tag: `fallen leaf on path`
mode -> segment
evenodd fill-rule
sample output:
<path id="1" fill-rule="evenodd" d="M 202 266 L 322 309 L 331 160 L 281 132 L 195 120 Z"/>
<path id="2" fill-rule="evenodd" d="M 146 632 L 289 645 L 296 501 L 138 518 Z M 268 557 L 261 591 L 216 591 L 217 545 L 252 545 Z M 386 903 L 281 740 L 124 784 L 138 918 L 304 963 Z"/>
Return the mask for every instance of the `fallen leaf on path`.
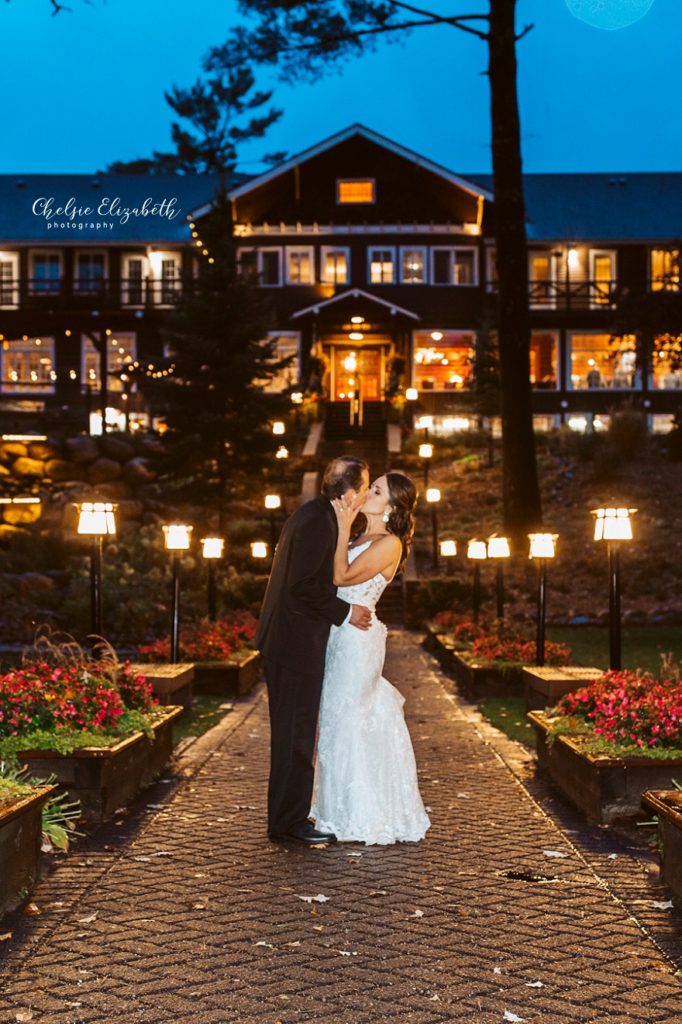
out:
<path id="1" fill-rule="evenodd" d="M 311 927 L 315 930 L 321 932 L 324 930 L 324 926 L 320 925 L 315 925 Z"/>
<path id="2" fill-rule="evenodd" d="M 617 859 L 618 858 L 618 854 L 614 853 L 612 853 L 608 855 L 608 859 L 613 860 Z"/>
<path id="3" fill-rule="evenodd" d="M 387 891 L 385 890 L 370 890 L 369 895 L 371 897 L 387 896 Z"/>
<path id="4" fill-rule="evenodd" d="M 345 856 L 352 858 L 359 858 L 363 856 L 364 855 L 360 852 L 348 852 Z"/>
<path id="5" fill-rule="evenodd" d="M 455 796 L 459 799 L 470 799 L 470 795 L 468 793 L 462 792 L 458 792 Z"/>
<path id="6" fill-rule="evenodd" d="M 424 916 L 424 911 L 421 910 L 417 908 L 411 916 L 411 917 L 416 918 L 420 918 Z"/>
<path id="7" fill-rule="evenodd" d="M 86 917 L 84 917 L 77 919 L 78 923 L 90 923 L 94 921 L 98 916 L 98 912 L 94 912 Z"/>
<path id="8" fill-rule="evenodd" d="M 652 901 L 652 907 L 656 909 L 662 909 L 660 910 L 671 909 L 675 906 L 672 900 L 665 901 Z"/>
<path id="9" fill-rule="evenodd" d="M 329 897 L 321 893 L 314 896 L 300 895 L 297 894 L 297 898 L 307 903 L 311 903 L 314 902 L 319 903 L 323 903 L 329 901 Z"/>
<path id="10" fill-rule="evenodd" d="M 544 850 L 543 853 L 546 857 L 551 858 L 566 858 L 570 855 L 565 852 L 550 850 Z"/>
<path id="11" fill-rule="evenodd" d="M 40 915 L 42 912 L 41 908 L 34 902 L 29 902 L 23 910 L 23 914 L 34 916 Z"/>
<path id="12" fill-rule="evenodd" d="M 513 1024 L 523 1024 L 526 1019 L 519 1016 L 510 1011 L 504 1010 L 503 1020 L 510 1022 Z"/>
<path id="13" fill-rule="evenodd" d="M 18 1011 L 15 1016 L 15 1020 L 18 1022 L 27 1022 L 33 1020 L 33 1012 L 30 1010 L 25 1010 L 23 1011 Z"/>
<path id="14" fill-rule="evenodd" d="M 502 972 L 501 968 L 498 967 L 494 967 L 493 969 L 493 973 L 501 976 Z"/>
<path id="15" fill-rule="evenodd" d="M 299 947 L 301 944 L 301 942 L 297 940 L 291 942 L 285 943 L 286 948 L 287 947 Z"/>
<path id="16" fill-rule="evenodd" d="M 256 942 L 255 945 L 270 948 L 276 948 L 271 944 L 261 940 Z"/>
<path id="17" fill-rule="evenodd" d="M 342 950 L 340 949 L 336 951 L 340 954 L 340 955 L 346 957 L 359 955 L 354 951 Z"/>
<path id="18" fill-rule="evenodd" d="M 440 1001 L 440 997 L 436 994 L 435 994 L 429 998 L 429 1001 Z"/>
<path id="19" fill-rule="evenodd" d="M 526 987 L 537 988 L 544 987 L 544 983 L 540 981 L 534 981 L 532 982 L 526 982 Z"/>

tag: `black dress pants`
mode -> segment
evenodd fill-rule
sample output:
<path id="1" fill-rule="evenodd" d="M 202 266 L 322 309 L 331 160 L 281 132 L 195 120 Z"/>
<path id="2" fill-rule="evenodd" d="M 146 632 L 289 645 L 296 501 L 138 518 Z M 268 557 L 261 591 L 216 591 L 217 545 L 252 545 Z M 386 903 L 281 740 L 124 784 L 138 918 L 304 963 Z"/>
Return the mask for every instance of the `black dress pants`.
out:
<path id="1" fill-rule="evenodd" d="M 311 806 L 314 777 L 314 751 L 323 676 L 295 671 L 265 659 L 265 673 L 268 692 L 271 735 L 271 760 L 268 793 L 268 834 L 290 832 L 306 825 Z"/>

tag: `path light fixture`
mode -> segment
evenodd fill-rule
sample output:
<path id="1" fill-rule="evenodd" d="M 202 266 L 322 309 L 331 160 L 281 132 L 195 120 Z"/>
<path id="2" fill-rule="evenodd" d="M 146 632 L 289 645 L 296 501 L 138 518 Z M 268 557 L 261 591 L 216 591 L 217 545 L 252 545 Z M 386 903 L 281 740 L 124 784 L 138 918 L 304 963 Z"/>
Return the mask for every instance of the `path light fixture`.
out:
<path id="1" fill-rule="evenodd" d="M 439 571 L 439 556 L 438 529 L 437 506 L 441 499 L 441 491 L 437 488 L 428 488 L 426 491 L 426 499 L 431 508 L 433 570 Z"/>
<path id="2" fill-rule="evenodd" d="M 609 507 L 592 510 L 594 517 L 594 540 L 607 543 L 609 582 L 609 666 L 611 670 L 620 670 L 622 666 L 620 549 L 622 543 L 633 540 L 632 518 L 638 509 Z"/>
<path id="3" fill-rule="evenodd" d="M 429 415 L 422 415 L 416 420 L 415 425 L 416 428 L 424 431 L 424 440 L 428 442 L 429 434 L 429 430 L 433 428 L 433 417 Z"/>
<path id="4" fill-rule="evenodd" d="M 537 615 L 536 650 L 536 666 L 541 667 L 545 665 L 545 633 L 546 611 L 546 576 L 547 562 L 555 557 L 556 549 L 557 534 L 539 532 L 528 534 L 530 540 L 529 557 L 537 562 L 538 568 Z"/>
<path id="5" fill-rule="evenodd" d="M 190 546 L 193 527 L 185 524 L 175 523 L 163 526 L 165 547 L 172 554 L 172 600 L 171 623 L 171 663 L 176 664 L 179 659 L 179 571 L 181 552 L 189 550 Z"/>
<path id="6" fill-rule="evenodd" d="M 208 571 L 207 593 L 208 599 L 208 613 L 210 621 L 215 621 L 217 616 L 217 600 L 216 567 L 217 561 L 223 558 L 225 542 L 222 537 L 207 537 L 201 539 L 202 551 L 202 556 L 207 563 Z"/>
<path id="7" fill-rule="evenodd" d="M 428 489 L 429 475 L 429 464 L 433 456 L 434 451 L 432 443 L 422 443 L 419 447 L 419 456 L 423 463 L 424 487 Z"/>
<path id="8" fill-rule="evenodd" d="M 488 558 L 486 541 L 477 539 L 470 539 L 467 545 L 467 558 L 473 562 L 473 578 L 472 599 L 473 621 L 478 624 L 480 615 L 481 595 L 480 563 Z"/>
<path id="9" fill-rule="evenodd" d="M 487 541 L 487 557 L 494 560 L 496 565 L 496 617 L 499 621 L 504 619 L 504 560 L 511 556 L 509 537 L 492 534 Z"/>
<path id="10" fill-rule="evenodd" d="M 102 558 L 104 537 L 116 534 L 116 513 L 118 506 L 110 502 L 85 502 L 76 504 L 78 515 L 77 534 L 91 537 L 90 566 L 91 633 L 97 636 L 102 635 Z"/>
<path id="11" fill-rule="evenodd" d="M 417 401 L 419 396 L 416 388 L 412 387 L 408 387 L 405 393 L 405 397 L 408 402 L 412 402 Z"/>
<path id="12" fill-rule="evenodd" d="M 264 560 L 268 558 L 268 543 L 261 541 L 253 541 L 250 546 L 252 558 L 258 560 Z"/>
<path id="13" fill-rule="evenodd" d="M 281 495 L 272 493 L 273 494 L 266 494 L 264 500 L 264 508 L 268 511 L 270 523 L 271 545 L 274 552 L 277 540 L 276 515 L 277 511 L 281 509 L 282 505 L 282 500 Z"/>
<path id="14" fill-rule="evenodd" d="M 451 539 L 445 539 L 440 541 L 440 556 L 445 560 L 446 568 L 446 573 L 449 574 L 452 572 L 453 562 L 454 557 L 457 555 L 457 545 L 455 540 Z"/>
<path id="15" fill-rule="evenodd" d="M 286 430 L 284 421 L 279 420 L 272 422 L 272 431 L 273 435 L 277 436 L 281 436 L 285 434 Z"/>

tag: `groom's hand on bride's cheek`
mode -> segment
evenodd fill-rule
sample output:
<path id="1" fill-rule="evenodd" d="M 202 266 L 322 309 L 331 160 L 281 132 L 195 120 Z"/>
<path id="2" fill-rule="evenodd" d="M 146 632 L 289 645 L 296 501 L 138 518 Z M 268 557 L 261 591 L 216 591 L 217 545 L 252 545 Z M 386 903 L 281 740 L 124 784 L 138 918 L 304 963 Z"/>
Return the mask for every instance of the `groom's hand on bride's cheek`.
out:
<path id="1" fill-rule="evenodd" d="M 350 623 L 360 629 L 365 630 L 369 629 L 371 622 L 371 611 L 367 607 L 360 605 L 352 605 L 352 610 L 350 619 Z"/>

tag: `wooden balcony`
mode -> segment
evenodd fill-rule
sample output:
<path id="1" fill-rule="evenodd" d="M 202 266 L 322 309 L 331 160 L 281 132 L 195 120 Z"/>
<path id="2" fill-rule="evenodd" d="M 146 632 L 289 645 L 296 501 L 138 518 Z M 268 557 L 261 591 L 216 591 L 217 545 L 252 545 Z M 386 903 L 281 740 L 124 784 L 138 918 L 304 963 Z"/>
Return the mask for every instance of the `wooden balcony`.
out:
<path id="1" fill-rule="evenodd" d="M 86 309 L 93 308 L 107 310 L 123 308 L 167 308 L 175 306 L 184 292 L 192 286 L 192 282 L 180 279 L 162 281 L 151 278 L 125 278 L 116 280 L 20 278 L 2 280 L 0 284 L 0 309 L 30 309 L 51 308 Z"/>

